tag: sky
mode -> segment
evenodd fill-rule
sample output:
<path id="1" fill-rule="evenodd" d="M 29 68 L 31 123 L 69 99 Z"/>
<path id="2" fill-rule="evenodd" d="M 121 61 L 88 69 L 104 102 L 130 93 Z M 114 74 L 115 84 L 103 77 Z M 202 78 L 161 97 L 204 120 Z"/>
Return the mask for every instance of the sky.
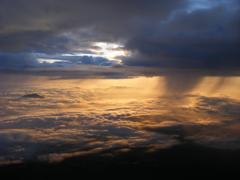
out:
<path id="1" fill-rule="evenodd" d="M 234 0 L 120 0 L 60 0 L 62 1 L 54 0 L 0 0 L 0 69 L 24 69 L 28 67 L 69 66 L 80 64 L 91 64 L 105 66 L 112 66 L 120 64 L 127 66 L 135 66 L 167 68 L 232 68 L 240 67 L 240 0 Z"/>

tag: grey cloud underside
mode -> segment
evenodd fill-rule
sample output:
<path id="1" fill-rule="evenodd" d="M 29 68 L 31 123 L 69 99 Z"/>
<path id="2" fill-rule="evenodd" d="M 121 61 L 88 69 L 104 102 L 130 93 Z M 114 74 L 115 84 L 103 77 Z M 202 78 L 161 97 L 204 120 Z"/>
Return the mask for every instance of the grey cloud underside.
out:
<path id="1" fill-rule="evenodd" d="M 9 69 L 7 68 L 16 69 L 22 69 L 26 68 L 33 67 L 37 66 L 38 64 L 36 60 L 33 55 L 26 53 L 16 53 L 18 54 L 10 53 L 0 53 L 0 70 L 3 69 Z"/>
<path id="2" fill-rule="evenodd" d="M 84 65 L 88 65 L 109 66 L 113 66 L 117 64 L 117 62 L 109 60 L 109 59 L 102 57 L 86 55 L 80 56 L 70 56 L 56 55 L 52 55 L 33 53 L 0 53 L 0 70 L 25 70 L 33 68 L 64 68 L 71 67 L 84 64 Z M 44 60 L 52 59 L 57 61 L 53 63 L 44 62 L 46 63 L 41 63 L 37 60 L 42 58 Z"/>
<path id="3" fill-rule="evenodd" d="M 187 0 L 170 0 L 166 1 L 152 0 L 127 0 L 129 1 L 105 0 L 100 1 L 96 0 L 64 0 L 60 1 L 52 0 L 45 0 L 41 1 L 33 0 L 12 1 L 0 0 L 1 4 L 0 11 L 0 50 L 3 52 L 22 52 L 26 53 L 33 52 L 39 52 L 48 54 L 69 53 L 92 48 L 91 42 L 103 41 L 106 42 L 119 42 L 124 44 L 126 49 L 131 52 L 131 57 L 123 57 L 123 63 L 128 65 L 141 66 L 182 67 L 233 67 L 240 66 L 239 56 L 240 33 L 240 19 L 239 15 L 240 7 L 239 1 L 236 0 L 208 1 L 208 8 L 196 8 L 192 11 L 190 7 L 195 1 Z"/>

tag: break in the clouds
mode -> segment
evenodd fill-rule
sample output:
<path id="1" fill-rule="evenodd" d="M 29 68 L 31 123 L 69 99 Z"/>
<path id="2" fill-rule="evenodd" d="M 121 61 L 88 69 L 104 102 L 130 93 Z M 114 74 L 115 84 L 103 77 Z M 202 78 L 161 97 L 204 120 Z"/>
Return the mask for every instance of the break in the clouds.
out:
<path id="1" fill-rule="evenodd" d="M 240 35 L 240 4 L 238 0 L 160 0 L 124 0 L 120 1 L 116 0 L 44 0 L 40 1 L 34 0 L 0 0 L 1 5 L 0 10 L 0 49 L 1 67 L 7 67 L 16 66 L 20 67 L 32 66 L 32 63 L 39 63 L 40 54 L 44 55 L 48 59 L 53 60 L 52 56 L 64 56 L 64 54 L 70 54 L 81 59 L 83 57 L 89 57 L 92 64 L 99 64 L 98 60 L 115 61 L 128 65 L 141 66 L 180 67 L 198 67 L 202 68 L 211 67 L 236 67 L 240 66 L 239 56 Z M 73 61 L 71 56 L 65 56 L 63 61 L 72 63 Z M 29 56 L 33 56 L 31 60 L 26 60 Z M 19 55 L 19 59 L 15 57 Z"/>

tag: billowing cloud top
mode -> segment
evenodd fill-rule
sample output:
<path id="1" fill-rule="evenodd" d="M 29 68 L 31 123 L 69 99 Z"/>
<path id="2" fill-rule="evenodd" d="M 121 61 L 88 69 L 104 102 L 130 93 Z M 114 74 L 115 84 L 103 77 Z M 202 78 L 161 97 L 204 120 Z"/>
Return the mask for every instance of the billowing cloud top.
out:
<path id="1" fill-rule="evenodd" d="M 0 8 L 0 67 L 12 66 L 23 67 L 27 63 L 33 64 L 39 62 L 35 60 L 41 58 L 51 59 L 56 56 L 64 57 L 64 60 L 68 61 L 68 57 L 76 56 L 88 58 L 94 63 L 96 61 L 90 59 L 98 57 L 110 60 L 120 59 L 124 64 L 129 65 L 171 67 L 198 67 L 202 68 L 227 67 L 233 67 L 240 66 L 240 53 L 239 49 L 240 45 L 240 2 L 236 0 L 121 0 L 123 1 L 115 0 L 44 0 L 0 0 L 1 5 Z M 72 56 L 64 56 L 64 54 L 72 54 Z M 29 60 L 29 55 L 33 58 Z"/>

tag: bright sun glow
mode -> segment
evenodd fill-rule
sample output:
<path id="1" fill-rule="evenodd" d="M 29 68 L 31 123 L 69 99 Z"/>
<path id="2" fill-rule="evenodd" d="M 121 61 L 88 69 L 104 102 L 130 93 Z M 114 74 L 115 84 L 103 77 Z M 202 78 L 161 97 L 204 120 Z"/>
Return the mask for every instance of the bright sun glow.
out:
<path id="1" fill-rule="evenodd" d="M 39 58 L 37 59 L 39 63 L 47 63 L 52 64 L 58 62 L 63 62 L 63 60 L 55 59 L 43 58 Z"/>
<path id="2" fill-rule="evenodd" d="M 92 45 L 96 48 L 90 50 L 92 51 L 98 55 L 99 55 L 106 58 L 110 60 L 115 60 L 121 62 L 120 57 L 124 56 L 128 56 L 129 53 L 125 50 L 124 51 L 124 46 L 119 44 L 113 43 L 100 42 L 96 42 Z"/>

